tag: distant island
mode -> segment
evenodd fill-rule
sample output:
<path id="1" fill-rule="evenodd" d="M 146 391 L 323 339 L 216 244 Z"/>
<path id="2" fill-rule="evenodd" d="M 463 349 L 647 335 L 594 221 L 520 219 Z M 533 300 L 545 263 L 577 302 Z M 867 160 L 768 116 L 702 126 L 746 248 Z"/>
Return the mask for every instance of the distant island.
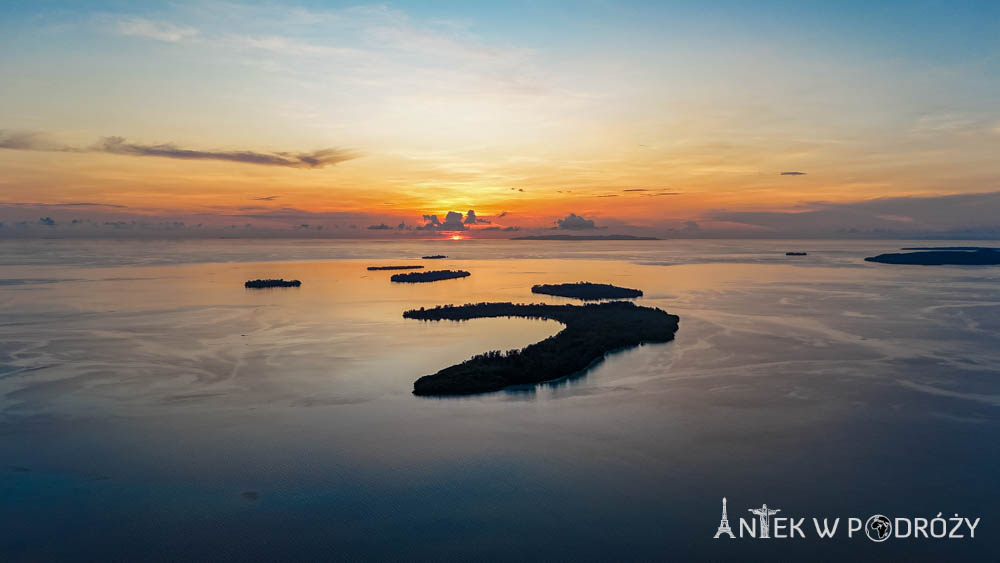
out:
<path id="1" fill-rule="evenodd" d="M 900 250 L 914 251 L 912 250 L 951 250 L 966 251 L 989 250 L 1000 251 L 1000 248 L 992 247 L 961 246 L 960 246 L 945 246 L 941 247 L 904 247 Z"/>
<path id="2" fill-rule="evenodd" d="M 1000 250 L 983 247 L 942 247 L 938 249 L 928 247 L 920 251 L 903 253 L 889 253 L 871 257 L 866 257 L 864 261 L 889 264 L 906 265 L 1000 265 Z"/>
<path id="3" fill-rule="evenodd" d="M 531 289 L 532 293 L 543 294 L 587 300 L 593 300 L 611 298 L 629 298 L 640 297 L 644 293 L 640 290 L 627 288 L 606 284 L 583 282 L 575 283 L 553 284 L 542 284 L 534 285 Z"/>
<path id="4" fill-rule="evenodd" d="M 435 270 L 437 271 L 417 272 L 392 275 L 390 279 L 392 282 L 415 283 L 430 282 L 448 279 L 463 278 L 471 275 L 468 271 L 456 270 Z"/>
<path id="5" fill-rule="evenodd" d="M 806 256 L 808 252 L 786 252 L 785 255 L 788 256 Z"/>
<path id="6" fill-rule="evenodd" d="M 444 259 L 448 257 L 444 255 L 430 255 L 428 256 L 422 256 L 422 259 Z"/>
<path id="7" fill-rule="evenodd" d="M 576 235 L 554 234 L 552 235 L 531 235 L 511 238 L 510 240 L 542 240 L 565 241 L 620 241 L 651 240 L 662 240 L 656 237 L 645 237 L 629 235 Z"/>
<path id="8" fill-rule="evenodd" d="M 245 282 L 245 288 L 255 288 L 253 289 L 264 288 L 291 287 L 297 287 L 301 286 L 301 282 L 298 280 L 270 279 L 257 279 Z"/>
<path id="9" fill-rule="evenodd" d="M 552 319 L 567 325 L 558 334 L 519 350 L 493 351 L 475 356 L 464 362 L 415 380 L 413 391 L 414 395 L 466 395 L 500 390 L 511 385 L 533 384 L 569 376 L 582 371 L 614 350 L 636 346 L 646 342 L 666 342 L 672 340 L 678 328 L 679 317 L 655 308 L 637 306 L 631 302 L 615 301 L 598 304 L 574 305 L 517 304 L 507 303 L 482 303 L 457 306 L 448 305 L 431 309 L 410 310 L 403 313 L 404 318 L 427 320 L 466 320 L 476 318 L 517 317 Z"/>
<path id="10" fill-rule="evenodd" d="M 368 272 L 369 271 L 400 270 L 419 269 L 425 268 L 423 265 L 398 265 L 394 266 L 371 266 L 367 267 Z"/>

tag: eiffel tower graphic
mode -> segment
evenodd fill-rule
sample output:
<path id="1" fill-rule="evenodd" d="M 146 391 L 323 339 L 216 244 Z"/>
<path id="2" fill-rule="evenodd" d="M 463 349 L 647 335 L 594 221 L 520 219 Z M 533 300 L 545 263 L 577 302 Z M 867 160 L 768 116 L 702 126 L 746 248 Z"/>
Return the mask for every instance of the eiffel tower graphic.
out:
<path id="1" fill-rule="evenodd" d="M 728 521 L 726 503 L 728 502 L 724 496 L 722 502 L 722 514 L 720 524 L 716 533 L 713 539 L 716 539 L 725 534 L 734 539 L 736 539 L 731 529 Z"/>

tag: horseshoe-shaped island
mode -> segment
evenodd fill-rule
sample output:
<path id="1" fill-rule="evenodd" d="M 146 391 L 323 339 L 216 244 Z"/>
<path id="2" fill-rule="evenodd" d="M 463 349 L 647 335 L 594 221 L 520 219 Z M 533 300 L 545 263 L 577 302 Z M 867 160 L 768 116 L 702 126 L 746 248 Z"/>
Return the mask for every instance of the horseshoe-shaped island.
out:
<path id="1" fill-rule="evenodd" d="M 672 340 L 678 328 L 679 317 L 656 308 L 638 306 L 630 302 L 615 301 L 598 304 L 569 305 L 482 303 L 457 306 L 449 305 L 404 311 L 404 318 L 424 320 L 467 320 L 477 318 L 516 317 L 551 319 L 564 324 L 565 328 L 557 334 L 519 350 L 490 351 L 416 380 L 413 391 L 414 395 L 466 395 L 500 390 L 511 385 L 532 384 L 566 377 L 585 369 L 614 350 L 636 346 L 646 342 L 666 342 Z"/>

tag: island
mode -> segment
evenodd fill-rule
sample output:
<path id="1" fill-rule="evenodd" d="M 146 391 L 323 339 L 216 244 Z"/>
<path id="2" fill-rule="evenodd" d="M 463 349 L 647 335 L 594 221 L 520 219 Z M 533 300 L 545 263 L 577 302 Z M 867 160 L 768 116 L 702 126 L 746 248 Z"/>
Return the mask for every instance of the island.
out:
<path id="1" fill-rule="evenodd" d="M 410 310 L 403 313 L 404 318 L 432 321 L 443 320 L 459 321 L 477 318 L 518 317 L 555 320 L 565 325 L 563 330 L 551 337 L 518 350 L 491 351 L 418 379 L 414 383 L 413 394 L 422 396 L 467 395 L 501 390 L 512 385 L 525 385 L 563 378 L 579 373 L 604 358 L 607 353 L 649 342 L 667 342 L 673 339 L 678 327 L 679 317 L 655 308 L 638 306 L 630 302 L 614 301 L 599 304 L 567 305 L 483 303 Z"/>
<path id="2" fill-rule="evenodd" d="M 270 279 L 258 279 L 245 282 L 245 288 L 257 289 L 264 288 L 272 288 L 297 287 L 301 286 L 301 282 L 298 280 Z"/>
<path id="3" fill-rule="evenodd" d="M 367 267 L 368 272 L 369 271 L 400 270 L 421 269 L 425 267 L 422 265 L 397 265 L 393 266 L 371 266 Z"/>
<path id="4" fill-rule="evenodd" d="M 418 272 L 399 274 L 395 274 L 390 277 L 391 282 L 412 283 L 416 283 L 431 282 L 449 279 L 462 278 L 470 276 L 470 272 L 459 270 L 434 270 L 436 271 Z"/>
<path id="5" fill-rule="evenodd" d="M 864 261 L 889 264 L 904 265 L 1000 265 L 1000 251 L 992 248 L 980 247 L 945 247 L 941 249 L 930 249 L 913 252 L 899 253 L 889 253 L 871 257 L 866 257 Z"/>
<path id="6" fill-rule="evenodd" d="M 784 254 L 787 256 L 806 256 L 808 252 L 797 252 L 791 251 Z"/>
<path id="7" fill-rule="evenodd" d="M 968 251 L 985 250 L 989 250 L 1000 251 L 1000 248 L 994 247 L 961 246 L 944 246 L 942 247 L 904 247 L 900 249 L 903 250 L 959 250 Z"/>
<path id="8" fill-rule="evenodd" d="M 637 241 L 662 240 L 656 237 L 650 237 L 627 235 L 575 235 L 554 234 L 550 235 L 531 235 L 511 238 L 510 240 L 532 240 L 537 241 L 541 240 L 560 241 Z"/>
<path id="9" fill-rule="evenodd" d="M 428 256 L 422 256 L 422 259 L 444 259 L 448 257 L 445 255 L 430 255 Z"/>
<path id="10" fill-rule="evenodd" d="M 640 290 L 627 288 L 606 284 L 583 282 L 575 283 L 553 284 L 540 284 L 532 286 L 531 293 L 543 294 L 587 300 L 610 299 L 641 297 L 644 293 Z"/>

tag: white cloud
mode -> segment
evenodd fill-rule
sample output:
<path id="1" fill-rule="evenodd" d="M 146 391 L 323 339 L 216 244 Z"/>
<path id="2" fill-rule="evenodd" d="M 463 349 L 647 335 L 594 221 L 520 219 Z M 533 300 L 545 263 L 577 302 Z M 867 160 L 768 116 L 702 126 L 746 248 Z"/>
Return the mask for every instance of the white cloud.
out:
<path id="1" fill-rule="evenodd" d="M 117 31 L 124 35 L 151 39 L 168 42 L 178 42 L 198 36 L 198 30 L 194 28 L 185 26 L 179 26 L 164 22 L 157 22 L 141 18 L 132 17 L 120 19 L 117 23 Z"/>

